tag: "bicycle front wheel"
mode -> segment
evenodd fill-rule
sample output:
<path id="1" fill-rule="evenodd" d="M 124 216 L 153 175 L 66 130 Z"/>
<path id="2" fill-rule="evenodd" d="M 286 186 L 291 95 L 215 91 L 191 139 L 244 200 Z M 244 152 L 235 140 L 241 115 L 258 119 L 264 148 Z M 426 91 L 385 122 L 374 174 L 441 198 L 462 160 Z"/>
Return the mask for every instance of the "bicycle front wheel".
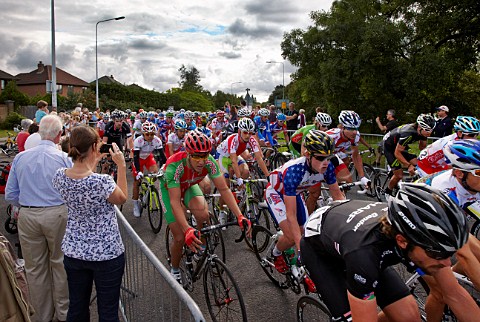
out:
<path id="1" fill-rule="evenodd" d="M 151 188 L 148 195 L 147 202 L 147 209 L 150 225 L 154 233 L 157 234 L 161 229 L 163 218 L 163 210 L 159 198 L 158 192 L 155 188 Z"/>
<path id="2" fill-rule="evenodd" d="M 325 304 L 317 298 L 310 296 L 302 296 L 297 303 L 297 322 L 329 322 L 331 318 L 331 314 Z"/>
<path id="3" fill-rule="evenodd" d="M 204 273 L 204 282 L 203 280 L 204 289 L 208 310 L 213 321 L 247 321 L 247 318 L 245 306 L 241 292 L 233 276 L 224 263 L 219 259 L 214 256 L 207 264 Z"/>

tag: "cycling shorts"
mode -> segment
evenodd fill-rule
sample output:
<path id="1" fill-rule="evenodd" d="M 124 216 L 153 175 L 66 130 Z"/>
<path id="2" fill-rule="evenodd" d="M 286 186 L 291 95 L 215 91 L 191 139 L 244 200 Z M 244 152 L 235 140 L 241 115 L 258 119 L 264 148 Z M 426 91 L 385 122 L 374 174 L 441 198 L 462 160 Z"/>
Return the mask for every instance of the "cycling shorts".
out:
<path id="1" fill-rule="evenodd" d="M 346 169 L 347 169 L 347 167 L 338 154 L 336 154 L 335 157 L 330 160 L 330 161 L 333 165 L 335 169 L 335 174 L 337 175 L 341 170 Z"/>
<path id="2" fill-rule="evenodd" d="M 347 295 L 345 269 L 345 264 L 342 260 L 325 253 L 316 251 L 316 244 L 315 239 L 320 238 L 317 236 L 307 238 L 303 237 L 300 244 L 301 248 L 302 260 L 316 286 L 317 290 L 331 313 L 333 318 L 340 318 L 351 312 Z M 391 304 L 410 295 L 409 290 L 395 269 L 390 266 L 380 272 L 377 285 L 374 293 L 377 303 L 382 309 Z"/>
<path id="3" fill-rule="evenodd" d="M 278 225 L 282 222 L 287 219 L 286 214 L 286 207 L 283 199 L 283 195 L 278 192 L 269 185 L 265 191 L 265 197 L 268 207 L 269 212 L 272 218 Z M 308 211 L 302 194 L 296 195 L 297 221 L 300 226 L 304 225 L 308 216 Z"/>
<path id="4" fill-rule="evenodd" d="M 402 169 L 402 163 L 395 157 L 394 152 L 386 149 L 384 149 L 384 154 L 388 163 L 393 171 L 394 170 Z M 417 156 L 408 152 L 406 151 L 408 150 L 405 150 L 401 152 L 402 156 L 409 162 L 413 159 L 417 158 Z"/>
<path id="5" fill-rule="evenodd" d="M 163 211 L 167 224 L 174 223 L 176 221 L 173 212 L 170 201 L 170 198 L 168 193 L 168 189 L 166 188 L 164 180 L 160 180 L 160 200 Z M 188 208 L 189 203 L 193 197 L 203 196 L 201 189 L 197 183 L 186 190 L 183 196 L 183 204 Z"/>
<path id="6" fill-rule="evenodd" d="M 150 153 L 146 159 L 139 158 L 140 168 L 141 169 L 137 171 L 143 171 L 144 167 L 145 168 L 148 170 L 152 167 L 157 165 L 152 153 L 151 154 Z"/>
<path id="7" fill-rule="evenodd" d="M 225 178 L 229 178 L 229 171 L 232 167 L 232 161 L 230 157 L 228 156 L 220 156 L 218 160 L 219 162 L 220 171 L 223 173 Z M 244 159 L 242 157 L 238 156 L 237 157 L 237 163 L 239 166 L 246 163 Z"/>

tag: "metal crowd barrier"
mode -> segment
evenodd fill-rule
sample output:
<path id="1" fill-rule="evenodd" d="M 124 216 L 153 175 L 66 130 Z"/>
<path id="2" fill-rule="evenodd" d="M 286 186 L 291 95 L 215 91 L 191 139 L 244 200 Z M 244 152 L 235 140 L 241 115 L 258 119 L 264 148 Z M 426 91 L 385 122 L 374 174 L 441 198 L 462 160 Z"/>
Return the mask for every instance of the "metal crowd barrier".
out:
<path id="1" fill-rule="evenodd" d="M 120 301 L 120 310 L 124 321 L 138 321 L 142 322 L 155 321 L 206 321 L 198 306 L 183 288 L 174 279 L 170 273 L 137 234 L 117 207 L 115 207 L 120 231 L 125 248 L 125 272 L 122 283 Z"/>

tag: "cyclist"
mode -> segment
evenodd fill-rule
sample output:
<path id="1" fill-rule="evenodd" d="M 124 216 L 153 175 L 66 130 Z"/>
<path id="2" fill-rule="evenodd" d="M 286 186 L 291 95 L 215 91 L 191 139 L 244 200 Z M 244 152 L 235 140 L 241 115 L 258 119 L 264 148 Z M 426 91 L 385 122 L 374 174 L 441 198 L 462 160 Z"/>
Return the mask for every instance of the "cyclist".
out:
<path id="1" fill-rule="evenodd" d="M 148 121 L 147 120 L 142 126 L 142 136 L 137 137 L 134 142 L 133 159 L 134 167 L 132 167 L 132 171 L 135 181 L 133 185 L 133 213 L 136 218 L 140 217 L 141 213 L 141 205 L 138 199 L 139 193 L 139 185 L 142 178 L 144 169 L 147 169 L 149 173 L 154 173 L 158 172 L 157 160 L 162 164 L 166 161 L 161 140 L 155 135 L 156 131 L 156 125 Z"/>
<path id="2" fill-rule="evenodd" d="M 277 135 L 282 132 L 287 145 L 289 144 L 289 138 L 287 129 L 286 124 L 286 115 L 282 113 L 280 113 L 276 115 L 276 122 L 272 123 L 270 127 L 273 139 L 273 144 L 275 147 L 278 143 L 277 139 Z"/>
<path id="3" fill-rule="evenodd" d="M 257 136 L 258 134 L 259 142 L 260 146 L 274 146 L 274 143 L 273 138 L 271 133 L 270 124 L 268 118 L 270 114 L 269 110 L 265 108 L 261 108 L 258 113 L 258 114 L 254 119 L 254 121 L 258 129 Z M 268 154 L 264 157 L 268 158 Z"/>
<path id="4" fill-rule="evenodd" d="M 109 115 L 102 112 L 100 112 L 99 119 L 96 125 L 97 131 L 99 135 L 99 136 L 102 140 L 105 132 L 106 123 L 107 125 L 110 119 Z"/>
<path id="5" fill-rule="evenodd" d="M 182 255 L 182 248 L 185 243 L 191 250 L 196 252 L 201 249 L 200 233 L 194 228 L 189 226 L 185 216 L 185 208 L 190 209 L 198 224 L 198 230 L 202 227 L 204 222 L 208 222 L 208 206 L 198 185 L 207 175 L 211 179 L 230 209 L 235 215 L 242 230 L 246 228 L 250 234 L 251 223 L 242 215 L 234 197 L 222 178 L 218 165 L 210 153 L 212 146 L 210 140 L 203 134 L 193 130 L 185 137 L 185 151 L 179 152 L 170 157 L 165 164 L 165 174 L 160 182 L 160 189 L 161 201 L 166 220 L 174 237 L 171 247 L 171 274 L 181 284 L 181 273 L 179 269 L 179 265 Z M 248 227 L 244 226 L 246 220 Z"/>
<path id="6" fill-rule="evenodd" d="M 291 137 L 289 149 L 295 158 L 302 156 L 302 142 L 304 137 L 310 130 L 315 129 L 323 131 L 327 131 L 328 127 L 332 122 L 331 116 L 325 113 L 319 112 L 315 118 L 314 124 L 305 126 L 295 131 Z"/>
<path id="7" fill-rule="evenodd" d="M 187 131 L 187 125 L 185 121 L 181 119 L 180 119 L 175 122 L 174 128 L 174 132 L 168 135 L 166 153 L 167 158 L 180 151 L 183 147 L 183 143 L 185 139 L 186 129 Z"/>
<path id="8" fill-rule="evenodd" d="M 190 111 L 186 111 L 184 115 L 184 120 L 187 124 L 187 130 L 190 131 L 195 130 L 197 126 L 193 118 L 194 118 L 194 113 Z"/>
<path id="9" fill-rule="evenodd" d="M 442 150 L 444 146 L 452 140 L 465 139 L 476 139 L 480 131 L 480 123 L 476 118 L 469 116 L 457 116 L 454 126 L 455 133 L 437 140 L 428 146 L 420 152 L 418 158 L 417 169 L 421 177 L 440 171 L 445 170 L 450 168 L 446 161 Z"/>
<path id="10" fill-rule="evenodd" d="M 305 234 L 301 242 L 301 259 L 305 265 L 321 296 L 331 313 L 334 321 L 420 321 L 420 314 L 416 302 L 401 278 L 392 266 L 398 263 L 410 261 L 437 282 L 445 297 L 446 302 L 461 321 L 473 321 L 479 316 L 480 310 L 468 293 L 457 282 L 450 267 L 450 259 L 457 249 L 463 246 L 467 240 L 466 222 L 461 209 L 448 197 L 443 193 L 426 185 L 414 184 L 401 184 L 397 196 L 389 198 L 388 204 L 358 200 L 335 202 L 319 209 L 309 217 L 305 225 Z M 384 311 L 378 315 L 377 304 Z"/>
<path id="11" fill-rule="evenodd" d="M 288 268 L 282 252 L 293 246 L 296 250 L 300 250 L 300 241 L 303 230 L 303 226 L 308 216 L 306 205 L 302 194 L 311 188 L 319 189 L 323 180 L 329 185 L 331 195 L 335 201 L 345 198 L 339 188 L 336 179 L 333 164 L 329 162 L 334 156 L 334 148 L 333 141 L 324 131 L 312 130 L 306 134 L 304 140 L 305 152 L 304 156 L 287 162 L 283 166 L 271 172 L 269 182 L 265 191 L 265 198 L 267 202 L 269 211 L 273 219 L 279 226 L 283 233 L 272 253 L 274 260 L 275 268 L 281 273 L 285 273 Z"/>
<path id="12" fill-rule="evenodd" d="M 220 144 L 222 138 L 221 134 L 224 128 L 228 125 L 228 121 L 225 117 L 225 113 L 224 112 L 219 110 L 216 114 L 216 118 L 213 119 L 208 127 L 212 132 L 212 138 L 216 141 L 216 145 Z"/>
<path id="13" fill-rule="evenodd" d="M 124 118 L 123 112 L 118 110 L 114 110 L 111 114 L 112 121 L 108 123 L 105 127 L 103 142 L 109 144 L 116 143 L 120 150 L 123 152 L 125 147 L 128 151 L 132 145 L 132 141 L 130 128 L 128 124 L 123 120 Z"/>
<path id="14" fill-rule="evenodd" d="M 162 142 L 166 143 L 169 134 L 174 131 L 174 124 L 173 119 L 174 113 L 171 111 L 167 111 L 165 117 L 165 119 L 159 123 L 159 133 L 162 140 Z"/>
<path id="15" fill-rule="evenodd" d="M 148 116 L 147 112 L 143 111 L 139 111 L 139 112 L 132 128 L 134 132 L 134 139 L 142 135 L 142 124 L 147 121 Z"/>
<path id="16" fill-rule="evenodd" d="M 419 141 L 419 149 L 422 150 L 426 147 L 427 137 L 430 136 L 435 126 L 435 121 L 433 117 L 425 114 L 422 114 L 417 117 L 416 123 L 403 125 L 392 130 L 385 135 L 383 139 L 384 153 L 387 161 L 393 172 L 393 175 L 388 184 L 388 186 L 384 193 L 391 194 L 396 185 L 403 177 L 402 165 L 407 168 L 410 175 L 414 175 L 417 162 L 417 156 L 408 152 L 409 144 Z"/>

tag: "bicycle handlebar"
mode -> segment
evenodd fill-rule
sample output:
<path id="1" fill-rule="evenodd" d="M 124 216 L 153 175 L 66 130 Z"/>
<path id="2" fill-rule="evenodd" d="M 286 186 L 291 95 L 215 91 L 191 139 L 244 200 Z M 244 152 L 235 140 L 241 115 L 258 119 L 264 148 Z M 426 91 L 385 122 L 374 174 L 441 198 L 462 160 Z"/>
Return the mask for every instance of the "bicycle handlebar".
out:
<path id="1" fill-rule="evenodd" d="M 355 181 L 357 182 L 347 183 L 339 184 L 339 186 L 340 190 L 344 191 L 356 186 L 362 186 L 362 185 L 361 181 Z M 360 190 L 356 192 L 359 194 L 364 194 L 368 191 L 366 190 Z"/>
<path id="2" fill-rule="evenodd" d="M 207 235 L 213 231 L 218 230 L 224 227 L 233 226 L 238 226 L 238 222 L 236 221 L 231 221 L 233 222 L 228 222 L 224 224 L 218 224 L 212 225 L 205 227 L 200 230 L 201 234 L 207 234 Z M 235 242 L 238 243 L 242 242 L 244 240 L 246 232 L 245 233 L 245 228 L 242 232 L 241 237 L 240 235 L 239 239 L 235 239 Z"/>

